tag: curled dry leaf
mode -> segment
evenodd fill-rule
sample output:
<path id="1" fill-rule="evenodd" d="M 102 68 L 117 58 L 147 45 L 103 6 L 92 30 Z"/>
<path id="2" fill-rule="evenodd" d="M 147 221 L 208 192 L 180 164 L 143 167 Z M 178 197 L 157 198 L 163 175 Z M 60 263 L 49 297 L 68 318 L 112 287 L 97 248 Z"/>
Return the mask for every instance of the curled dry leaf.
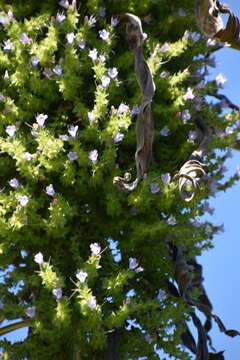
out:
<path id="1" fill-rule="evenodd" d="M 139 113 L 137 118 L 136 127 L 136 133 L 137 147 L 135 155 L 137 177 L 132 183 L 128 183 L 130 179 L 129 173 L 123 177 L 115 177 L 112 182 L 120 189 L 126 191 L 130 191 L 134 190 L 143 178 L 147 170 L 149 159 L 151 154 L 153 137 L 153 121 L 151 115 L 151 103 L 155 90 L 155 86 L 150 69 L 142 53 L 141 47 L 144 35 L 143 34 L 142 25 L 140 19 L 134 15 L 130 14 L 119 15 L 120 24 L 122 22 L 126 23 L 126 29 L 129 46 L 133 50 L 135 59 L 135 71 L 137 75 L 139 85 L 143 95 Z"/>
<path id="2" fill-rule="evenodd" d="M 232 12 L 230 8 L 225 5 L 221 4 L 218 0 L 196 0 L 196 8 L 197 22 L 202 33 L 209 37 L 220 41 L 229 43 L 233 47 L 240 50 L 240 25 L 238 17 Z M 228 21 L 226 27 L 225 26 L 222 19 L 220 15 L 221 14 L 229 14 Z"/>
<path id="3" fill-rule="evenodd" d="M 200 184 L 208 169 L 207 165 L 202 162 L 203 157 L 207 151 L 209 143 L 212 137 L 213 131 L 211 127 L 207 125 L 203 119 L 199 115 L 195 120 L 196 129 L 198 134 L 198 138 L 200 138 L 200 142 L 198 147 L 191 155 L 189 160 L 183 165 L 179 171 L 175 176 L 175 180 L 178 180 L 179 184 L 179 190 L 181 195 L 184 200 L 188 202 L 193 199 L 200 188 Z"/>

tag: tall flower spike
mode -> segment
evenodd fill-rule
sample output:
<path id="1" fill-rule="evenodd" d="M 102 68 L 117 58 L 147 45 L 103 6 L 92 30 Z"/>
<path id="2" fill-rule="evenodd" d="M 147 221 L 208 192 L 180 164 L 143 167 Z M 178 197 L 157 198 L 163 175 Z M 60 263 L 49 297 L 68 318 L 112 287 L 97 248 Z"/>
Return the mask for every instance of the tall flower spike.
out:
<path id="1" fill-rule="evenodd" d="M 148 65 L 143 56 L 141 47 L 144 36 L 140 19 L 134 15 L 130 14 L 119 15 L 119 20 L 126 23 L 126 29 L 129 45 L 135 56 L 135 69 L 140 87 L 143 95 L 139 113 L 137 118 L 136 127 L 137 147 L 135 155 L 137 176 L 133 182 L 129 184 L 130 177 L 129 174 L 125 174 L 124 178 L 120 177 L 115 177 L 112 182 L 120 189 L 126 191 L 133 191 L 142 180 L 147 170 L 149 160 L 152 148 L 153 134 L 153 122 L 151 116 L 151 103 L 155 90 L 155 85 L 153 81 L 152 75 Z"/>

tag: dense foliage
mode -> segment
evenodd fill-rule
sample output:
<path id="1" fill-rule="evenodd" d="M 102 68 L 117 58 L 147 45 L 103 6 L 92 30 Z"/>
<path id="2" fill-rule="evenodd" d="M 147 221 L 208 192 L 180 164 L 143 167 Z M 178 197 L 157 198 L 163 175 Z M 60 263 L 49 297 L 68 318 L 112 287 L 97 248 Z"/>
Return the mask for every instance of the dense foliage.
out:
<path id="1" fill-rule="evenodd" d="M 66 1 L 15 1 L 1 1 L 0 24 L 0 74 L 1 78 L 0 99 L 0 216 L 1 319 L 21 321 L 19 326 L 29 326 L 28 336 L 24 341 L 11 344 L 6 338 L 0 341 L 3 359 L 123 359 L 158 359 L 157 349 L 178 359 L 192 359 L 188 352 L 181 344 L 181 337 L 193 308 L 168 288 L 175 284 L 176 267 L 173 248 L 180 246 L 189 262 L 211 245 L 212 237 L 222 228 L 201 217 L 207 212 L 212 213 L 207 199 L 218 191 L 226 190 L 238 179 L 237 174 L 224 181 L 224 162 L 230 154 L 229 149 L 236 142 L 238 129 L 238 113 L 234 110 L 226 114 L 224 101 L 216 103 L 208 94 L 216 95 L 225 79 L 221 76 L 207 83 L 208 67 L 215 64 L 211 54 L 219 48 L 219 43 L 209 41 L 197 31 L 193 2 L 186 0 L 126 0 L 112 1 L 91 0 L 70 4 Z M 154 139 L 151 160 L 143 180 L 133 192 L 121 192 L 113 183 L 113 178 L 129 172 L 134 178 L 135 168 L 134 154 L 136 147 L 135 124 L 142 95 L 135 75 L 133 54 L 126 38 L 125 25 L 118 22 L 116 14 L 134 13 L 142 19 L 143 31 L 148 35 L 143 44 L 143 51 L 152 73 L 156 87 L 152 105 L 152 115 L 154 122 Z M 174 176 L 197 146 L 198 138 L 194 121 L 197 116 L 204 118 L 215 132 L 204 160 L 208 167 L 208 173 L 197 196 L 190 203 L 181 198 Z M 194 288 L 192 296 L 197 295 Z"/>

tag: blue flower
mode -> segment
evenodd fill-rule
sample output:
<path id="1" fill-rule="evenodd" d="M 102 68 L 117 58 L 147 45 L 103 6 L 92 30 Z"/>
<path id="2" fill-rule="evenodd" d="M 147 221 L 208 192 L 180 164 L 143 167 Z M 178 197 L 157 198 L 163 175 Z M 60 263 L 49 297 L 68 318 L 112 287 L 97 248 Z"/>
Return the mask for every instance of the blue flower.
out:
<path id="1" fill-rule="evenodd" d="M 152 194 L 155 194 L 159 192 L 160 190 L 159 185 L 156 183 L 150 183 L 150 190 Z"/>
<path id="2" fill-rule="evenodd" d="M 158 133 L 163 136 L 168 136 L 170 132 L 170 128 L 169 130 L 168 126 L 164 126 L 163 129 Z"/>
<path id="3" fill-rule="evenodd" d="M 18 196 L 18 200 L 19 200 L 21 206 L 24 207 L 26 206 L 29 200 L 28 196 L 24 195 L 20 196 L 22 195 Z"/>
<path id="4" fill-rule="evenodd" d="M 171 178 L 170 174 L 168 173 L 163 174 L 161 175 L 161 179 L 164 184 L 168 184 L 170 182 Z"/>
<path id="5" fill-rule="evenodd" d="M 10 137 L 14 137 L 15 133 L 17 129 L 16 130 L 16 126 L 12 125 L 8 125 L 6 128 L 6 132 Z"/>
<path id="6" fill-rule="evenodd" d="M 56 75 L 61 76 L 62 76 L 62 72 L 63 70 L 61 66 L 62 65 L 56 65 L 53 69 L 53 71 Z"/>
<path id="7" fill-rule="evenodd" d="M 125 135 L 119 132 L 114 136 L 114 142 L 117 143 L 121 142 L 123 140 L 124 136 Z"/>
<path id="8" fill-rule="evenodd" d="M 89 245 L 91 246 L 90 247 L 92 254 L 92 256 L 96 256 L 100 254 L 101 250 L 101 246 L 97 243 L 93 243 Z"/>
<path id="9" fill-rule="evenodd" d="M 31 318 L 34 318 L 36 313 L 36 307 L 34 306 L 30 307 L 28 307 L 25 311 L 26 315 Z"/>
<path id="10" fill-rule="evenodd" d="M 20 41 L 23 43 L 27 44 L 31 43 L 31 39 L 29 39 L 28 35 L 25 33 L 21 33 L 20 37 Z"/>
<path id="11" fill-rule="evenodd" d="M 75 139 L 77 136 L 78 128 L 77 124 L 76 126 L 72 126 L 68 129 L 68 133 L 69 133 L 71 137 Z"/>
<path id="12" fill-rule="evenodd" d="M 132 115 L 138 115 L 140 112 L 139 106 L 137 104 L 133 106 L 132 111 Z"/>
<path id="13" fill-rule="evenodd" d="M 86 44 L 86 40 L 84 39 L 82 39 L 77 42 L 78 47 L 82 50 L 85 48 Z"/>

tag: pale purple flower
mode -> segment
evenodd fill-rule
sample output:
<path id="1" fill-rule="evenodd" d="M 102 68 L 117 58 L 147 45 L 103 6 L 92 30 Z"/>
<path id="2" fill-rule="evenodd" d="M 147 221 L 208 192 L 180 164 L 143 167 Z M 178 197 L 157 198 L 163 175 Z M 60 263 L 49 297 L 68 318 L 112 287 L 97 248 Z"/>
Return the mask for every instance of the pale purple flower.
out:
<path id="1" fill-rule="evenodd" d="M 166 298 L 166 292 L 164 290 L 160 289 L 159 290 L 157 296 L 157 300 L 162 301 L 164 301 Z"/>
<path id="2" fill-rule="evenodd" d="M 25 33 L 21 33 L 20 36 L 20 41 L 23 43 L 27 44 L 31 43 L 31 41 L 27 34 Z"/>
<path id="3" fill-rule="evenodd" d="M 96 118 L 95 114 L 92 112 L 88 112 L 88 118 L 90 122 L 90 123 L 95 122 Z"/>
<path id="4" fill-rule="evenodd" d="M 116 67 L 112 67 L 114 68 L 109 68 L 108 70 L 108 74 L 111 79 L 115 79 L 118 75 L 118 71 Z"/>
<path id="5" fill-rule="evenodd" d="M 159 192 L 160 190 L 159 185 L 156 183 L 150 183 L 150 190 L 152 194 L 155 194 Z"/>
<path id="6" fill-rule="evenodd" d="M 44 262 L 43 254 L 40 252 L 39 252 L 34 256 L 34 260 L 37 264 L 42 265 Z"/>
<path id="7" fill-rule="evenodd" d="M 119 115 L 124 113 L 128 111 L 129 110 L 129 106 L 123 103 L 121 103 L 118 108 L 117 113 Z"/>
<path id="8" fill-rule="evenodd" d="M 69 133 L 71 137 L 75 139 L 77 136 L 78 129 L 78 125 L 74 126 L 73 125 L 69 127 L 71 128 L 68 129 L 68 133 Z"/>
<path id="9" fill-rule="evenodd" d="M 34 155 L 28 152 L 25 152 L 24 154 L 24 158 L 29 161 L 34 157 Z"/>
<path id="10" fill-rule="evenodd" d="M 60 288 L 54 288 L 52 292 L 56 299 L 58 300 L 62 298 L 62 289 Z"/>
<path id="11" fill-rule="evenodd" d="M 55 193 L 55 192 L 54 188 L 52 184 L 50 184 L 50 185 L 46 187 L 46 193 L 50 196 L 54 197 Z"/>
<path id="12" fill-rule="evenodd" d="M 64 134 L 59 136 L 63 142 L 69 141 L 67 140 L 69 139 L 68 135 Z"/>
<path id="13" fill-rule="evenodd" d="M 236 174 L 239 178 L 240 176 L 240 166 L 239 164 L 236 168 Z"/>
<path id="14" fill-rule="evenodd" d="M 100 62 L 104 64 L 106 63 L 106 57 L 104 55 L 100 55 L 99 58 Z"/>
<path id="15" fill-rule="evenodd" d="M 215 41 L 217 40 L 209 39 L 211 38 L 207 39 L 206 44 L 208 46 L 215 46 L 217 42 Z"/>
<path id="16" fill-rule="evenodd" d="M 220 86 L 224 84 L 227 80 L 227 79 L 224 75 L 220 73 L 220 74 L 217 75 L 215 79 L 216 82 L 218 86 Z"/>
<path id="17" fill-rule="evenodd" d="M 97 243 L 94 243 L 90 244 L 90 249 L 92 253 L 92 256 L 96 256 L 100 254 L 101 250 L 101 246 Z"/>
<path id="18" fill-rule="evenodd" d="M 125 135 L 119 132 L 114 136 L 114 142 L 117 143 L 121 142 L 123 140 L 124 136 Z"/>
<path id="19" fill-rule="evenodd" d="M 70 151 L 67 156 L 69 157 L 67 158 L 71 161 L 73 161 L 77 160 L 78 157 L 76 152 Z"/>
<path id="20" fill-rule="evenodd" d="M 61 65 L 57 65 L 53 68 L 53 72 L 57 75 L 60 76 L 62 76 L 62 72 L 63 70 Z"/>
<path id="21" fill-rule="evenodd" d="M 16 126 L 12 125 L 8 125 L 6 128 L 6 132 L 10 137 L 14 137 L 15 133 L 17 129 L 16 130 Z"/>
<path id="22" fill-rule="evenodd" d="M 82 270 L 80 270 L 76 275 L 77 279 L 81 282 L 79 283 L 84 283 L 86 279 L 88 276 L 87 272 L 86 272 Z"/>
<path id="23" fill-rule="evenodd" d="M 10 180 L 9 183 L 9 184 L 12 188 L 17 189 L 20 185 L 19 181 L 15 178 L 14 178 Z"/>
<path id="24" fill-rule="evenodd" d="M 95 296 L 91 296 L 87 301 L 87 304 L 90 309 L 94 309 L 95 308 L 97 304 Z"/>
<path id="25" fill-rule="evenodd" d="M 192 88 L 189 87 L 187 90 L 187 91 L 183 97 L 184 100 L 190 100 L 194 99 L 195 96 L 193 92 Z"/>
<path id="26" fill-rule="evenodd" d="M 96 163 L 98 158 L 98 152 L 95 148 L 95 150 L 89 152 L 89 156 L 88 156 L 90 160 L 94 163 Z"/>
<path id="27" fill-rule="evenodd" d="M 161 175 L 161 179 L 164 184 L 169 184 L 171 180 L 171 177 L 169 173 L 166 173 Z"/>
<path id="28" fill-rule="evenodd" d="M 168 126 L 164 126 L 163 129 L 158 133 L 163 136 L 168 136 L 170 132 L 170 128 L 169 130 Z"/>
<path id="29" fill-rule="evenodd" d="M 9 10 L 7 14 L 10 21 L 13 21 L 14 20 L 14 16 L 11 10 Z"/>
<path id="30" fill-rule="evenodd" d="M 82 50 L 85 48 L 86 44 L 86 40 L 84 39 L 82 39 L 77 42 L 78 47 Z"/>
<path id="31" fill-rule="evenodd" d="M 52 74 L 53 74 L 52 70 L 48 68 L 44 68 L 43 74 L 45 74 L 43 75 L 49 79 L 51 79 Z"/>
<path id="32" fill-rule="evenodd" d="M 69 32 L 66 36 L 67 42 L 72 45 L 74 43 L 75 37 L 76 36 L 72 31 L 70 34 Z"/>
<path id="33" fill-rule="evenodd" d="M 61 0 L 59 3 L 60 6 L 66 9 L 70 8 L 69 7 L 69 1 L 67 0 Z"/>
<path id="34" fill-rule="evenodd" d="M 105 89 L 106 88 L 109 86 L 110 82 L 110 78 L 106 76 L 104 76 L 101 78 L 102 84 L 102 85 Z"/>
<path id="35" fill-rule="evenodd" d="M 181 114 L 181 119 L 184 121 L 182 122 L 188 121 L 191 117 L 191 115 L 188 109 L 186 109 L 182 111 Z"/>
<path id="36" fill-rule="evenodd" d="M 98 13 L 100 17 L 105 17 L 106 13 L 106 8 L 102 7 L 100 8 Z"/>
<path id="37" fill-rule="evenodd" d="M 189 131 L 188 135 L 188 139 L 191 141 L 196 140 L 198 136 L 196 131 Z"/>
<path id="38" fill-rule="evenodd" d="M 164 71 L 162 73 L 161 71 L 160 77 L 162 78 L 166 78 L 168 76 L 168 72 Z"/>
<path id="39" fill-rule="evenodd" d="M 90 26 L 94 25 L 97 21 L 96 17 L 92 15 L 91 15 L 88 21 Z"/>
<path id="40" fill-rule="evenodd" d="M 31 58 L 31 62 L 34 67 L 36 67 L 40 61 L 36 56 L 32 56 Z"/>
<path id="41" fill-rule="evenodd" d="M 36 117 L 36 121 L 38 125 L 42 128 L 44 127 L 44 124 L 46 120 L 48 117 L 48 115 L 41 113 L 42 114 L 38 114 Z"/>
<path id="42" fill-rule="evenodd" d="M 0 24 L 1 24 L 5 27 L 9 26 L 8 25 L 8 21 L 6 17 L 1 15 L 0 16 Z"/>
<path id="43" fill-rule="evenodd" d="M 167 42 L 161 47 L 160 52 L 163 53 L 168 52 L 170 48 L 169 44 Z"/>
<path id="44" fill-rule="evenodd" d="M 95 47 L 95 49 L 89 51 L 89 52 L 88 56 L 94 61 L 96 61 L 98 56 L 98 51 Z"/>
<path id="45" fill-rule="evenodd" d="M 175 217 L 172 215 L 170 215 L 168 219 L 166 221 L 167 224 L 172 226 L 176 225 L 177 222 Z"/>
<path id="46" fill-rule="evenodd" d="M 232 128 L 228 126 L 228 127 L 225 128 L 225 133 L 226 135 L 230 135 L 233 134 L 233 129 Z"/>
<path id="47" fill-rule="evenodd" d="M 66 18 L 65 14 L 63 13 L 58 12 L 56 16 L 56 22 L 59 23 L 63 22 Z"/>
<path id="48" fill-rule="evenodd" d="M 72 0 L 72 4 L 73 8 L 75 8 L 76 10 L 77 6 L 77 0 Z"/>
<path id="49" fill-rule="evenodd" d="M 0 100 L 2 103 L 5 99 L 5 97 L 1 92 L 0 94 Z"/>
<path id="50" fill-rule="evenodd" d="M 19 197 L 18 195 L 18 201 L 19 201 L 21 206 L 24 207 L 26 206 L 29 200 L 28 196 L 24 195 L 20 195 Z"/>
<path id="51" fill-rule="evenodd" d="M 4 45 L 3 49 L 6 51 L 10 51 L 14 50 L 14 45 L 9 38 L 7 41 L 4 41 Z"/>
<path id="52" fill-rule="evenodd" d="M 117 18 L 113 17 L 111 17 L 111 25 L 112 27 L 116 27 L 119 22 Z"/>
<path id="53" fill-rule="evenodd" d="M 134 258 L 130 257 L 129 260 L 129 269 L 132 270 L 136 269 L 138 266 L 139 265 L 136 258 Z"/>
<path id="54" fill-rule="evenodd" d="M 31 134 L 33 137 L 37 137 L 38 134 L 37 133 L 36 129 L 34 128 L 31 129 Z M 34 123 L 34 125 L 35 125 L 35 124 Z"/>
<path id="55" fill-rule="evenodd" d="M 178 15 L 181 17 L 185 17 L 186 16 L 186 12 L 181 8 L 179 8 L 178 11 Z"/>
<path id="56" fill-rule="evenodd" d="M 106 41 L 109 37 L 109 32 L 105 29 L 99 31 L 99 36 L 102 40 Z"/>
<path id="57" fill-rule="evenodd" d="M 35 317 L 36 311 L 36 307 L 34 306 L 30 307 L 29 307 L 25 309 L 25 312 L 28 317 L 33 318 Z"/>
<path id="58" fill-rule="evenodd" d="M 140 266 L 136 268 L 135 271 L 137 273 L 145 271 L 144 270 L 144 268 Z"/>
<path id="59" fill-rule="evenodd" d="M 132 111 L 132 115 L 138 115 L 140 112 L 139 106 L 136 104 L 135 106 L 134 104 Z"/>

